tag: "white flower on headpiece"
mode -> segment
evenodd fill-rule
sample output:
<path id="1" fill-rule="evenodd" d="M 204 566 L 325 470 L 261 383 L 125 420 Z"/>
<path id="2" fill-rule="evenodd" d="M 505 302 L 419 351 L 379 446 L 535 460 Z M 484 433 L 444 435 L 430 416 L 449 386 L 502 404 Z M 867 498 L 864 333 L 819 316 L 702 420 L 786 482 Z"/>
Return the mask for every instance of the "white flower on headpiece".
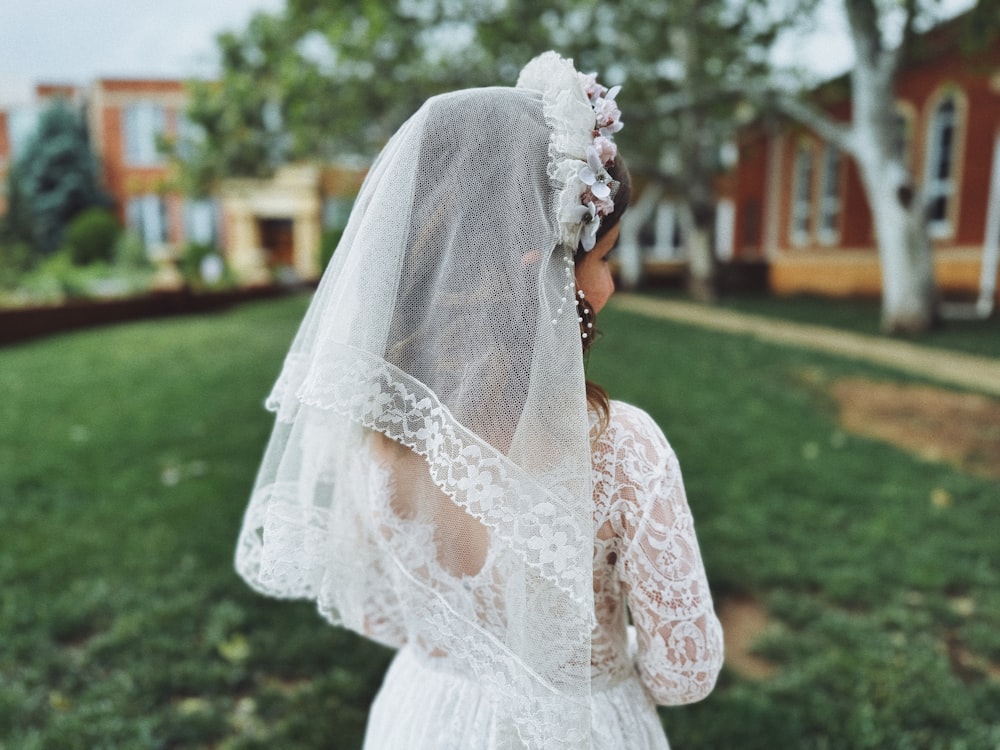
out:
<path id="1" fill-rule="evenodd" d="M 590 251 L 595 246 L 597 234 L 600 225 L 598 209 L 593 200 L 583 204 L 575 206 L 572 213 L 569 217 L 571 223 L 580 225 L 578 241 L 585 251 Z"/>
<path id="2" fill-rule="evenodd" d="M 600 199 L 608 198 L 611 194 L 610 183 L 612 178 L 603 165 L 598 151 L 592 146 L 587 146 L 587 163 L 580 166 L 578 174 L 579 178 L 589 189 L 595 198 Z"/>

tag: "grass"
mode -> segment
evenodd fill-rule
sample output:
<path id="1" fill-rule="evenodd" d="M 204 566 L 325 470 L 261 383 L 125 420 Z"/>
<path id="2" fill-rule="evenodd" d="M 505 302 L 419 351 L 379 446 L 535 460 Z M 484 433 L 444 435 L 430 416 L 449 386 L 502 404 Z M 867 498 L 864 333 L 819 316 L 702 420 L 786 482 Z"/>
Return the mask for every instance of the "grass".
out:
<path id="1" fill-rule="evenodd" d="M 722 307 L 742 312 L 812 325 L 822 325 L 868 335 L 880 336 L 880 303 L 875 299 L 833 299 L 810 295 L 795 295 L 782 297 L 758 293 L 732 293 L 723 296 L 720 302 Z M 944 320 L 935 328 L 912 340 L 916 343 L 984 356 L 1000 357 L 1000 315 L 995 314 L 987 320 Z M 683 293 L 658 291 L 653 294 L 674 298 L 684 297 Z"/>
<path id="2" fill-rule="evenodd" d="M 305 306 L 301 298 L 245 306 L 226 314 L 112 327 L 0 350 L 0 522 L 4 531 L 0 560 L 0 748 L 360 748 L 366 711 L 390 654 L 376 646 L 323 624 L 308 604 L 271 601 L 253 594 L 231 571 L 235 533 L 271 422 L 261 405 Z M 591 355 L 590 374 L 618 397 L 644 406 L 660 421 L 681 459 L 715 596 L 750 596 L 766 604 L 774 624 L 757 649 L 781 669 L 759 684 L 725 671 L 716 692 L 700 705 L 663 710 L 671 741 L 676 748 L 1000 748 L 1000 681 L 987 675 L 985 664 L 1000 664 L 1000 570 L 996 542 L 996 485 L 839 431 L 822 384 L 847 373 L 897 380 L 892 372 L 755 341 L 609 311 L 600 318 L 606 335 Z M 930 501 L 934 491 L 952 499 L 946 508 Z"/>

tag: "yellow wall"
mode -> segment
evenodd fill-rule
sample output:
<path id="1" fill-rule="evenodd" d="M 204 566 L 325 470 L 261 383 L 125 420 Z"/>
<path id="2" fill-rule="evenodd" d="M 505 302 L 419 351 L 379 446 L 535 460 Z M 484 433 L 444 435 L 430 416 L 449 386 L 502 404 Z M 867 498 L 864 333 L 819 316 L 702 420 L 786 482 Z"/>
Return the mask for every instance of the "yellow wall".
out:
<path id="1" fill-rule="evenodd" d="M 813 252 L 781 253 L 770 261 L 770 283 L 773 293 L 780 294 L 813 293 L 834 296 L 854 296 L 877 297 L 881 295 L 881 276 L 877 257 L 873 252 L 862 250 L 839 250 L 830 252 Z M 955 248 L 934 251 L 935 276 L 938 287 L 944 294 L 953 293 L 974 294 L 979 288 L 982 248 Z"/>

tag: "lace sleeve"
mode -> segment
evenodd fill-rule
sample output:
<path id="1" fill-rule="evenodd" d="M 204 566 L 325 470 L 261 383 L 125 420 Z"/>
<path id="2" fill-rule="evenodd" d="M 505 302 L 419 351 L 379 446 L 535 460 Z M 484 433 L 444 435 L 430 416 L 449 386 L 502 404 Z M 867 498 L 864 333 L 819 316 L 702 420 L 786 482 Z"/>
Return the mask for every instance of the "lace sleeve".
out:
<path id="1" fill-rule="evenodd" d="M 643 411 L 628 409 L 622 436 L 632 445 L 618 447 L 619 494 L 616 511 L 622 536 L 620 573 L 637 636 L 637 670 L 656 703 L 667 706 L 700 701 L 712 691 L 723 661 L 722 631 L 713 604 L 676 455 L 657 426 Z"/>

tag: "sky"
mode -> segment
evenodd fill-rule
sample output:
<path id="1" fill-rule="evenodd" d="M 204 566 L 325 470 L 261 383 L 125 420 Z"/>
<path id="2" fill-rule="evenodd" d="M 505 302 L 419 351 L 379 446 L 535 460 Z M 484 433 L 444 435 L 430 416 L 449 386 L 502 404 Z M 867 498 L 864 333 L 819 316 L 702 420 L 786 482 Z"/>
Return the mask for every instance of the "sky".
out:
<path id="1" fill-rule="evenodd" d="M 285 0 L 0 0 L 0 103 L 27 97 L 32 82 L 63 82 L 86 84 L 100 77 L 160 77 L 177 78 L 213 74 L 217 69 L 214 40 L 219 31 L 242 28 L 257 9 L 273 11 L 282 8 Z"/>
<path id="2" fill-rule="evenodd" d="M 280 10 L 285 0 L 0 0 L 0 106 L 28 102 L 33 82 L 61 82 L 87 84 L 100 77 L 156 77 L 177 78 L 212 75 L 217 71 L 214 38 L 221 30 L 242 28 L 256 10 Z M 846 71 L 852 60 L 836 0 L 828 0 L 816 16 L 816 31 L 805 40 L 787 40 L 775 50 L 775 59 L 780 63 L 801 62 L 820 79 Z M 944 0 L 943 6 L 950 15 L 970 7 L 975 0 Z"/>

